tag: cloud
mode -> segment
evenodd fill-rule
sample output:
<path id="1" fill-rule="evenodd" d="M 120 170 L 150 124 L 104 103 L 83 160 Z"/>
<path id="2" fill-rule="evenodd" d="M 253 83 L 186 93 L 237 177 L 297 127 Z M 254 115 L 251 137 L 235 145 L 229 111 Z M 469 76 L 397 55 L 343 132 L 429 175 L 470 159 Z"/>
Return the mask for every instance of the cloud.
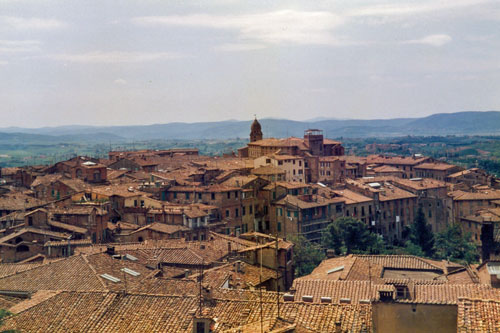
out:
<path id="1" fill-rule="evenodd" d="M 131 52 L 113 51 L 109 52 L 99 51 L 95 51 L 91 52 L 74 54 L 58 54 L 50 55 L 49 58 L 54 60 L 78 63 L 137 63 L 180 58 L 182 56 L 176 53 L 162 52 L 151 53 L 143 52 Z"/>
<path id="2" fill-rule="evenodd" d="M 216 50 L 230 52 L 236 52 L 245 51 L 258 50 L 266 48 L 266 45 L 262 44 L 252 43 L 229 43 L 227 44 L 223 44 L 216 47 L 215 48 Z"/>
<path id="3" fill-rule="evenodd" d="M 238 32 L 239 39 L 243 41 L 258 41 L 262 43 L 273 44 L 285 43 L 296 44 L 333 44 L 336 42 L 331 31 L 344 22 L 343 18 L 333 13 L 324 11 L 317 11 L 311 12 L 291 10 L 276 11 L 258 14 L 217 16 L 215 15 L 201 14 L 180 16 L 155 16 L 137 17 L 132 20 L 135 24 L 147 26 L 174 26 L 219 29 L 234 30 Z"/>
<path id="4" fill-rule="evenodd" d="M 493 0 L 434 0 L 426 2 L 421 1 L 410 3 L 399 2 L 388 4 L 369 6 L 361 7 L 347 12 L 347 16 L 403 16 L 427 13 L 432 12 L 457 9 L 488 3 L 494 3 Z"/>
<path id="5" fill-rule="evenodd" d="M 49 30 L 58 29 L 64 27 L 67 23 L 54 19 L 32 18 L 15 17 L 9 16 L 0 16 L 0 22 L 7 26 L 8 26 L 17 30 Z"/>
<path id="6" fill-rule="evenodd" d="M 404 41 L 403 43 L 408 44 L 420 44 L 429 45 L 433 46 L 438 47 L 442 46 L 452 41 L 452 37 L 448 35 L 444 34 L 433 34 L 435 35 L 430 35 L 422 38 L 420 39 Z"/>
<path id="7" fill-rule="evenodd" d="M 114 83 L 118 85 L 126 85 L 127 83 L 127 81 L 121 78 L 117 78 L 119 79 L 114 80 Z"/>
<path id="8" fill-rule="evenodd" d="M 36 40 L 0 40 L 0 53 L 11 53 L 32 52 L 39 51 L 40 49 L 41 42 Z"/>
<path id="9" fill-rule="evenodd" d="M 9 62 L 0 60 L 0 66 L 7 65 L 8 63 Z"/>

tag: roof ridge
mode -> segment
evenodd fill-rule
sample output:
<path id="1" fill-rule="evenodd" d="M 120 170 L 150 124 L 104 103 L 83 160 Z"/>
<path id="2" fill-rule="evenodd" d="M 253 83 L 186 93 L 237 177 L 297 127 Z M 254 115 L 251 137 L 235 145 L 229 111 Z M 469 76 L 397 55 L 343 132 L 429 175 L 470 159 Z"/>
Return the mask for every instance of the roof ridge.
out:
<path id="1" fill-rule="evenodd" d="M 89 261 L 87 257 L 87 255 L 82 254 L 78 255 L 80 256 L 92 271 L 95 275 L 96 277 L 103 286 L 104 289 L 108 291 L 109 291 L 105 283 L 97 272 L 95 268 Z M 94 255 L 93 253 L 92 255 Z"/>

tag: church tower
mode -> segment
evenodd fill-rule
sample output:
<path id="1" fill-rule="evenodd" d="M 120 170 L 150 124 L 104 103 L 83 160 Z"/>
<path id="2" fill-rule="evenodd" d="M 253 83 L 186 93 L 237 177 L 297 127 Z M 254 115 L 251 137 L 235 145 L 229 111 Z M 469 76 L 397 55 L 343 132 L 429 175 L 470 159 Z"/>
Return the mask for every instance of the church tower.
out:
<path id="1" fill-rule="evenodd" d="M 255 119 L 251 126 L 250 138 L 250 142 L 254 142 L 260 140 L 262 140 L 263 136 L 260 123 L 258 122 L 256 118 Z"/>

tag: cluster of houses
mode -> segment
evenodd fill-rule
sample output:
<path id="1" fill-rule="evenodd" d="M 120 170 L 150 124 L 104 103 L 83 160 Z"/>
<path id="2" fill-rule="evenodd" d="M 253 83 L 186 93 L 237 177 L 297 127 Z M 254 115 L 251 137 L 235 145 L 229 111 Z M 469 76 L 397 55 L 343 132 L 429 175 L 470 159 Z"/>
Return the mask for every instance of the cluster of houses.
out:
<path id="1" fill-rule="evenodd" d="M 260 125 L 256 119 L 252 125 L 249 144 L 232 156 L 212 157 L 199 155 L 196 149 L 112 151 L 107 158 L 77 157 L 51 165 L 0 169 L 0 308 L 7 308 L 17 315 L 6 320 L 6 327 L 30 331 L 118 331 L 241 332 L 318 332 L 422 331 L 472 331 L 477 322 L 499 328 L 499 316 L 482 317 L 500 312 L 500 262 L 498 258 L 500 235 L 500 181 L 478 168 L 466 169 L 424 156 L 345 156 L 342 143 L 324 138 L 321 130 L 306 130 L 303 138 L 263 138 Z M 291 235 L 301 235 L 311 242 L 320 242 L 324 228 L 338 217 L 355 217 L 390 243 L 400 244 L 405 241 L 407 227 L 414 221 L 418 208 L 422 210 L 433 231 L 438 232 L 455 223 L 471 234 L 482 255 L 482 264 L 472 266 L 408 256 L 350 256 L 327 259 L 308 276 L 294 280 L 293 244 L 286 240 Z M 59 319 L 55 309 L 75 315 Z M 25 320 L 43 314 L 44 320 Z M 89 309 L 102 312 L 97 317 Z"/>

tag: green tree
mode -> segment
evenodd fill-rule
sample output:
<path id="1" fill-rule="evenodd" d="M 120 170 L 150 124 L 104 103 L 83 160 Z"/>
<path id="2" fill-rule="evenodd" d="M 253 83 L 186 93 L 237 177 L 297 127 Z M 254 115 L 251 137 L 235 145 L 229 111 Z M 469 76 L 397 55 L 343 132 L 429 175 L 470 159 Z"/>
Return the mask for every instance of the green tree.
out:
<path id="1" fill-rule="evenodd" d="M 7 310 L 3 309 L 0 309 L 0 327 L 3 326 L 4 322 L 4 319 L 9 316 L 13 314 Z M 16 330 L 2 330 L 0 333 L 14 333 L 19 332 Z"/>
<path id="2" fill-rule="evenodd" d="M 294 243 L 293 256 L 293 262 L 295 269 L 295 276 L 298 277 L 310 274 L 319 264 L 325 257 L 324 253 L 319 246 L 310 242 L 303 236 L 299 235 L 300 236 L 291 236 L 287 239 L 293 243 Z"/>
<path id="3" fill-rule="evenodd" d="M 385 252 L 385 245 L 381 238 L 376 234 L 372 233 L 364 223 L 356 219 L 349 217 L 342 217 L 329 224 L 323 234 L 322 243 L 323 247 L 335 250 L 335 254 L 341 254 L 345 252 L 346 254 L 355 253 L 364 253 L 379 254 Z"/>
<path id="4" fill-rule="evenodd" d="M 479 258 L 478 250 L 476 246 L 471 240 L 471 233 L 463 234 L 458 225 L 453 225 L 436 235 L 435 250 L 436 248 L 436 257 L 443 259 L 448 259 L 452 261 L 471 263 L 473 262 L 477 262 Z"/>
<path id="5" fill-rule="evenodd" d="M 410 227 L 409 238 L 409 242 L 405 243 L 412 249 L 414 245 L 418 246 L 426 256 L 431 257 L 434 253 L 434 235 L 431 227 L 426 221 L 425 216 L 421 207 L 417 210 L 417 214 L 413 223 Z"/>

